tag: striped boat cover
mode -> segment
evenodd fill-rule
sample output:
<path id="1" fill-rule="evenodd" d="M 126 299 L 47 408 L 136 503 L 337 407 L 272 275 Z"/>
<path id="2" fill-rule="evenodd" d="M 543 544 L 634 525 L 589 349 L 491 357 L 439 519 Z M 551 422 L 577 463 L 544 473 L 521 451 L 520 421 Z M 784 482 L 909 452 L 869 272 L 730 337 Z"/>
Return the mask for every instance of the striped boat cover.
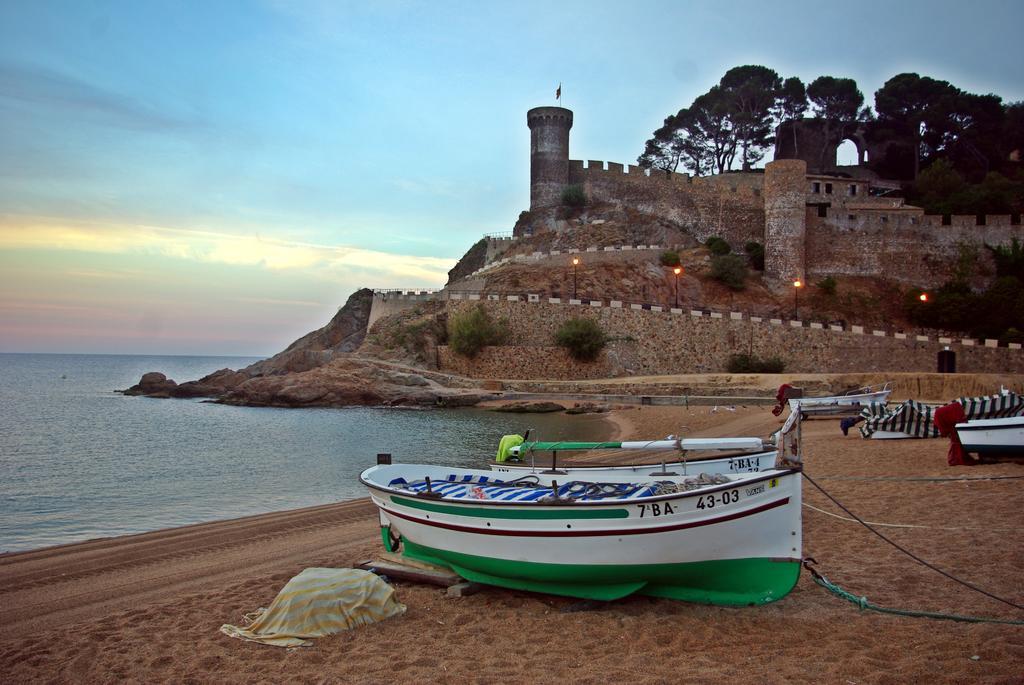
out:
<path id="1" fill-rule="evenodd" d="M 269 608 L 262 608 L 245 617 L 249 622 L 244 628 L 225 624 L 219 629 L 226 635 L 246 640 L 283 647 L 306 646 L 311 644 L 306 638 L 320 637 L 380 621 L 405 611 L 406 607 L 395 600 L 393 588 L 372 572 L 348 568 L 307 568 L 288 582 L 273 601 Z"/>
<path id="2" fill-rule="evenodd" d="M 939 433 L 933 422 L 934 410 L 943 405 L 928 405 L 912 400 L 908 400 L 892 409 L 883 403 L 871 403 L 862 409 L 861 415 L 865 420 L 859 429 L 863 437 L 868 438 L 877 431 L 887 431 L 903 433 L 916 438 L 930 438 L 939 437 Z M 1017 416 L 1024 413 L 1024 397 L 1016 393 L 1007 391 L 996 395 L 977 397 L 963 397 L 953 400 L 962 404 L 968 420 Z"/>
<path id="3" fill-rule="evenodd" d="M 455 476 L 450 476 L 450 481 L 436 481 L 432 483 L 432 492 L 447 499 L 492 500 L 515 502 L 535 501 L 553 494 L 553 488 L 542 485 L 509 485 L 500 480 L 494 479 L 488 482 L 488 478 L 484 476 L 471 482 L 467 480 L 454 480 Z M 618 490 L 610 495 L 598 496 L 589 496 L 585 495 L 572 497 L 582 501 L 599 500 L 603 501 L 633 499 L 652 496 L 657 493 L 659 486 L 655 480 L 640 484 L 605 484 Z M 407 483 L 403 478 L 391 481 L 390 486 L 403 488 L 413 492 L 425 492 L 427 488 L 426 483 L 422 481 Z M 569 498 L 579 486 L 580 481 L 569 481 L 558 486 L 558 494 L 559 498 Z M 695 481 L 699 476 L 690 478 Z"/>

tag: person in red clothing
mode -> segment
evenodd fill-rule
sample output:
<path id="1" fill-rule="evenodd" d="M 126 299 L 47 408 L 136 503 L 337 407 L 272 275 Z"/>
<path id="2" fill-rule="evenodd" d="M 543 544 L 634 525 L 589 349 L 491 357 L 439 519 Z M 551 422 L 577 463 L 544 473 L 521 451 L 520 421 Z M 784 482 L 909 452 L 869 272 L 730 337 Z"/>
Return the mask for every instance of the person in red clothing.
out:
<path id="1" fill-rule="evenodd" d="M 779 388 L 776 396 L 777 406 L 772 409 L 773 415 L 778 416 L 783 412 L 786 404 L 788 391 L 794 387 L 789 384 L 782 384 Z"/>
<path id="2" fill-rule="evenodd" d="M 958 402 L 953 402 L 936 409 L 932 421 L 942 437 L 950 437 L 950 446 L 948 454 L 948 462 L 949 466 L 964 465 L 973 465 L 980 463 L 966 453 L 955 429 L 955 425 L 966 421 L 966 415 L 962 405 Z"/>

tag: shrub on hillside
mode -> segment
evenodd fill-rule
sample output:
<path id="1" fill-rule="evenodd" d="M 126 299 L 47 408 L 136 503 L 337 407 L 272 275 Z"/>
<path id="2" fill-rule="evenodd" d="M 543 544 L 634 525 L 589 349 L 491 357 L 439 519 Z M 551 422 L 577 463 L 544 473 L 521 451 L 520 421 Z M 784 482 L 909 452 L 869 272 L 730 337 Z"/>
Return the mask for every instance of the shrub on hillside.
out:
<path id="1" fill-rule="evenodd" d="M 743 290 L 746 286 L 746 279 L 748 275 L 748 268 L 744 259 L 738 255 L 727 254 L 714 256 L 711 260 L 711 276 L 733 290 Z"/>
<path id="2" fill-rule="evenodd" d="M 556 344 L 566 349 L 574 359 L 582 361 L 594 360 L 607 343 L 607 337 L 596 320 L 589 318 L 573 318 L 562 324 L 556 332 L 554 337 Z"/>
<path id="3" fill-rule="evenodd" d="M 562 204 L 574 207 L 580 207 L 586 205 L 587 198 L 581 185 L 575 184 L 566 187 L 562 192 L 561 197 Z"/>
<path id="4" fill-rule="evenodd" d="M 731 253 L 731 247 L 727 241 L 718 236 L 711 236 L 705 241 L 705 245 L 712 255 L 725 255 Z"/>
<path id="5" fill-rule="evenodd" d="M 1006 345 L 1009 343 L 1017 343 L 1019 344 L 1024 343 L 1024 332 L 1014 327 L 1010 327 L 998 338 L 999 344 Z"/>
<path id="6" fill-rule="evenodd" d="M 837 282 L 835 278 L 831 276 L 827 276 L 816 284 L 816 285 L 823 293 L 830 297 L 834 296 L 836 294 Z"/>
<path id="7" fill-rule="evenodd" d="M 731 373 L 782 373 L 785 367 L 785 363 L 781 358 L 775 357 L 762 359 L 753 355 L 743 354 L 734 354 L 729 357 L 727 364 L 727 370 Z"/>
<path id="8" fill-rule="evenodd" d="M 436 317 L 432 317 L 412 323 L 404 323 L 396 325 L 387 330 L 384 335 L 377 335 L 375 342 L 391 349 L 403 349 L 421 362 L 428 362 L 428 352 L 433 344 L 444 344 L 447 339 L 447 330 L 443 322 Z"/>
<path id="9" fill-rule="evenodd" d="M 751 267 L 759 271 L 764 271 L 765 254 L 764 247 L 761 243 L 754 241 L 750 241 L 745 244 L 744 249 L 750 262 Z"/>
<path id="10" fill-rule="evenodd" d="M 669 250 L 662 253 L 660 257 L 660 262 L 663 266 L 672 267 L 681 266 L 681 261 L 678 252 Z"/>
<path id="11" fill-rule="evenodd" d="M 986 244 L 992 255 L 996 268 L 996 277 L 1012 276 L 1024 282 L 1024 244 L 1020 243 L 1017 238 L 1013 236 L 1011 246 L 997 246 L 993 247 Z"/>
<path id="12" fill-rule="evenodd" d="M 500 344 L 505 338 L 507 332 L 505 322 L 493 320 L 482 304 L 462 313 L 453 315 L 449 321 L 448 341 L 451 348 L 456 354 L 472 358 L 485 346 Z"/>

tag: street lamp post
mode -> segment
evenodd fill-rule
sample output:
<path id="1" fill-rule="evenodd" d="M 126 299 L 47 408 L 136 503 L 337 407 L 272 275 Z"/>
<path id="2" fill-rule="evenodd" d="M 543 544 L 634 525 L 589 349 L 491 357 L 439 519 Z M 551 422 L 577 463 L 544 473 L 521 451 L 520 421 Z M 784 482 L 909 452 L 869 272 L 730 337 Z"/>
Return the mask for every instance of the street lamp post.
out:
<path id="1" fill-rule="evenodd" d="M 674 304 L 675 308 L 679 308 L 678 295 L 679 277 L 682 272 L 682 267 L 678 266 L 673 269 L 675 277 L 675 289 Z"/>
<path id="2" fill-rule="evenodd" d="M 794 294 L 794 320 L 799 320 L 799 313 L 798 296 L 800 288 L 804 286 L 800 279 L 793 280 Z"/>
<path id="3" fill-rule="evenodd" d="M 925 303 L 929 300 L 927 292 L 923 292 L 919 295 L 919 300 L 923 303 Z"/>
<path id="4" fill-rule="evenodd" d="M 573 270 L 573 299 L 577 299 L 577 267 L 580 261 L 578 257 L 574 257 L 572 260 Z"/>

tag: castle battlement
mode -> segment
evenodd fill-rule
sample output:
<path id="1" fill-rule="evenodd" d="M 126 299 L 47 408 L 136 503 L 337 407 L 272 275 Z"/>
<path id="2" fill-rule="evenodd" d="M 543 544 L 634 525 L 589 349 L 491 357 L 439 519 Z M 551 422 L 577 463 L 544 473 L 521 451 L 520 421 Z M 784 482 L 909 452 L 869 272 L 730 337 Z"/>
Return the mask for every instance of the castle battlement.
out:
<path id="1" fill-rule="evenodd" d="M 905 211 L 887 211 L 883 208 L 876 209 L 864 207 L 854 208 L 838 206 L 839 207 L 825 207 L 816 211 L 818 219 L 845 226 L 854 225 L 888 226 L 894 228 L 918 228 L 941 229 L 958 234 L 965 230 L 975 231 L 982 229 L 979 234 L 985 233 L 984 229 L 1011 229 L 1021 227 L 1020 217 L 1016 215 L 936 215 Z"/>
<path id="2" fill-rule="evenodd" d="M 665 185 L 690 185 L 691 177 L 684 173 L 673 173 L 656 170 L 648 170 L 633 164 L 628 165 L 614 162 L 607 162 L 600 160 L 569 160 L 570 182 L 579 183 L 595 178 L 623 178 L 628 181 L 639 183 L 647 183 Z"/>
<path id="3" fill-rule="evenodd" d="M 644 169 L 636 165 L 598 160 L 569 160 L 568 153 L 572 111 L 542 106 L 527 113 L 531 134 L 531 209 L 557 206 L 567 185 L 580 185 L 588 198 L 598 202 L 630 207 L 651 216 L 672 222 L 701 242 L 714 235 L 724 238 L 738 252 L 749 240 L 764 244 L 766 280 L 778 287 L 809 275 L 841 274 L 884 277 L 923 287 L 934 287 L 950 277 L 963 245 L 1008 245 L 1013 239 L 1024 240 L 1020 216 L 994 215 L 925 216 L 920 208 L 904 205 L 901 199 L 875 197 L 870 192 L 876 182 L 856 174 L 808 173 L 807 161 L 785 154 L 759 170 L 692 177 L 688 174 Z M 893 185 L 879 180 L 876 186 L 890 189 Z M 874 246 L 865 250 L 866 240 Z"/>

